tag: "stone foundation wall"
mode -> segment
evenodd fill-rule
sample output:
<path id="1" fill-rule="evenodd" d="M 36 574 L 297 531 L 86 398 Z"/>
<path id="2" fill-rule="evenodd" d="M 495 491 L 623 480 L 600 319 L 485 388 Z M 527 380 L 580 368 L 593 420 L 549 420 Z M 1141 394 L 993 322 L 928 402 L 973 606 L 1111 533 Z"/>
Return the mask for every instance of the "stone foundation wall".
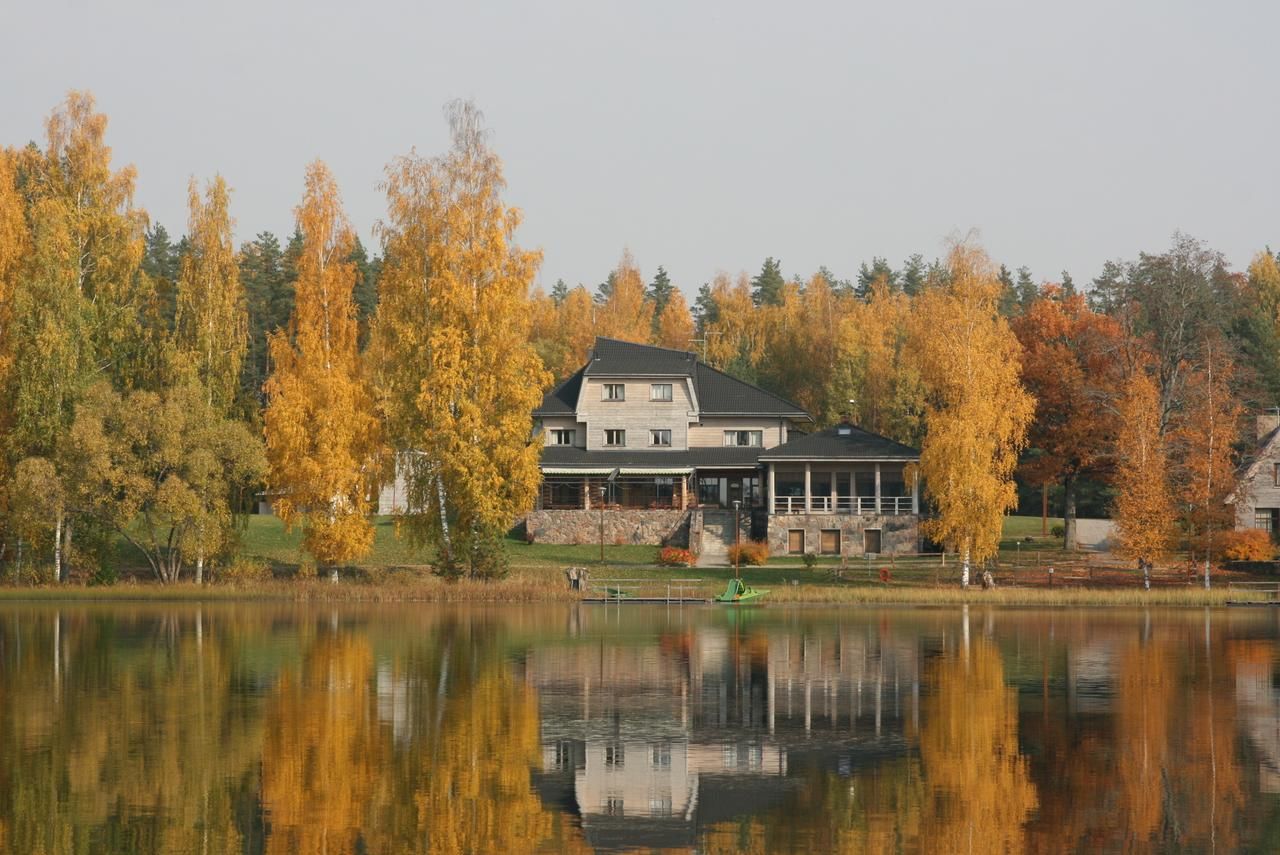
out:
<path id="1" fill-rule="evenodd" d="M 917 552 L 919 533 L 919 515 L 788 514 L 771 516 L 768 523 L 768 544 L 772 555 L 787 555 L 789 531 L 795 529 L 805 530 L 805 552 L 818 553 L 821 544 L 820 531 L 835 529 L 841 531 L 841 552 L 848 557 L 864 555 L 863 531 L 878 528 L 881 532 L 881 554 L 903 554 Z"/>
<path id="2" fill-rule="evenodd" d="M 688 548 L 690 511 L 677 510 L 619 509 L 603 511 L 605 545 L 633 544 L 648 545 L 669 545 Z M 563 544 L 594 544 L 600 541 L 600 512 L 596 510 L 535 510 L 528 514 L 525 521 L 526 533 L 536 542 Z"/>

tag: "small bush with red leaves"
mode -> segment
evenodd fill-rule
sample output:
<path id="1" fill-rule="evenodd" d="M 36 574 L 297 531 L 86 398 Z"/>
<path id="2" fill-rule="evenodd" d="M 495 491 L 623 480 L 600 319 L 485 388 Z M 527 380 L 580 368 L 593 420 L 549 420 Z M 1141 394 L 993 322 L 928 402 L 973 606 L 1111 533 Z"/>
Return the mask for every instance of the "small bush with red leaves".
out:
<path id="1" fill-rule="evenodd" d="M 692 566 L 695 562 L 695 556 L 688 550 L 676 547 L 666 547 L 659 550 L 658 557 L 658 563 L 663 566 Z"/>
<path id="2" fill-rule="evenodd" d="M 1275 557 L 1276 549 L 1270 538 L 1270 533 L 1261 529 L 1247 529 L 1225 533 L 1222 557 L 1230 561 L 1268 561 Z"/>
<path id="3" fill-rule="evenodd" d="M 753 541 L 729 547 L 728 554 L 730 563 L 752 566 L 765 566 L 769 557 L 769 549 L 766 543 L 758 541 Z"/>

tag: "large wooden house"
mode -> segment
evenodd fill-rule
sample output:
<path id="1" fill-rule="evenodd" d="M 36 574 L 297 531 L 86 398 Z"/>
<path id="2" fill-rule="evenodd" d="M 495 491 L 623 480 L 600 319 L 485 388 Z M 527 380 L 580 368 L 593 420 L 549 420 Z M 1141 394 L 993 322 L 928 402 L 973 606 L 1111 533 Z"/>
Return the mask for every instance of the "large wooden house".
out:
<path id="1" fill-rule="evenodd" d="M 772 552 L 850 554 L 917 551 L 920 491 L 914 473 L 919 451 L 847 423 L 812 433 L 812 416 L 793 403 L 706 365 L 692 353 L 599 337 L 586 365 L 550 392 L 534 413 L 536 433 L 545 444 L 541 464 L 543 480 L 536 508 L 526 519 L 527 534 L 536 542 L 593 543 L 603 536 L 606 543 L 679 544 L 700 552 L 719 552 L 733 540 L 735 507 L 741 537 L 767 538 Z"/>

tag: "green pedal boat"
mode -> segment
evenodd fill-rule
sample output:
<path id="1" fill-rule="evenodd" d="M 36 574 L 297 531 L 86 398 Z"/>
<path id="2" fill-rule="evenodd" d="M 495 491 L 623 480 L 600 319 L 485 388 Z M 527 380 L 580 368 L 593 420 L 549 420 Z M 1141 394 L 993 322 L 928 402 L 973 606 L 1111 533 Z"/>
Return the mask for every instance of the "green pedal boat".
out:
<path id="1" fill-rule="evenodd" d="M 769 590 L 758 590 L 746 585 L 740 578 L 730 579 L 724 594 L 714 597 L 715 602 L 724 604 L 739 605 L 758 601 L 768 594 Z"/>

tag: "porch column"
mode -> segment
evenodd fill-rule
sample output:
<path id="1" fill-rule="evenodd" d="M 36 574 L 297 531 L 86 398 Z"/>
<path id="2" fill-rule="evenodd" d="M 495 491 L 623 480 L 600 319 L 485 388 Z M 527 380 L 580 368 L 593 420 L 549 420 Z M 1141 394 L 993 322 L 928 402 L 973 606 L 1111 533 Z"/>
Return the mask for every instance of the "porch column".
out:
<path id="1" fill-rule="evenodd" d="M 837 482 L 838 474 L 837 470 L 833 469 L 830 474 L 830 506 L 829 511 L 835 514 L 837 507 Z"/>
<path id="2" fill-rule="evenodd" d="M 880 514 L 882 509 L 881 504 L 881 467 L 878 461 L 875 465 L 875 510 L 876 514 Z"/>
<path id="3" fill-rule="evenodd" d="M 584 478 L 582 484 L 583 508 L 587 510 L 591 508 L 590 484 L 588 478 Z"/>
<path id="4" fill-rule="evenodd" d="M 811 480 L 811 463 L 805 463 L 804 474 L 804 499 L 805 497 L 804 508 L 806 513 L 810 513 L 812 509 Z"/>
<path id="5" fill-rule="evenodd" d="M 688 476 L 683 476 L 680 480 L 680 509 L 683 510 L 687 509 L 688 505 L 687 496 Z"/>
<path id="6" fill-rule="evenodd" d="M 775 489 L 775 472 L 773 464 L 767 464 L 767 499 L 768 515 L 773 516 L 776 512 Z"/>
<path id="7" fill-rule="evenodd" d="M 912 493 L 912 501 L 911 510 L 913 515 L 919 515 L 919 475 L 918 471 L 913 474 Z"/>

